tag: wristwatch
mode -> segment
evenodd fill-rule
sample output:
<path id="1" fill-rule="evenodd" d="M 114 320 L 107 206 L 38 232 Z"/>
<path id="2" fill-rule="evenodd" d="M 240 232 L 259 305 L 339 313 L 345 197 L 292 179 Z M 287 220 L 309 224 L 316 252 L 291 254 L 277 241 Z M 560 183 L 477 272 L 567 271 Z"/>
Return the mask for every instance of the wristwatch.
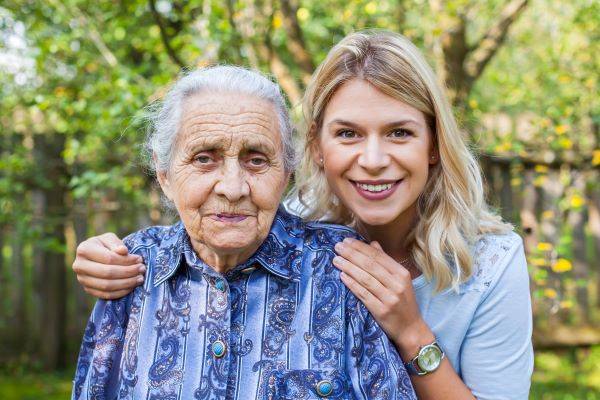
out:
<path id="1" fill-rule="evenodd" d="M 435 371 L 439 366 L 445 355 L 445 354 L 435 339 L 432 343 L 420 347 L 417 356 L 410 361 L 404 364 L 407 371 L 412 375 L 424 376 Z"/>

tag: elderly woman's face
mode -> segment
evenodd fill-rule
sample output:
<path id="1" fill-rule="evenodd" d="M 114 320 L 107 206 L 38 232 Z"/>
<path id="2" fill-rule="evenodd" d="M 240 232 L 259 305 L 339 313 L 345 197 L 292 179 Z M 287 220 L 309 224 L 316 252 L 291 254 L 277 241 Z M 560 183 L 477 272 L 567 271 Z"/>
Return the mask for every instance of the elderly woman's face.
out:
<path id="1" fill-rule="evenodd" d="M 267 236 L 288 180 L 283 163 L 283 150 L 277 115 L 272 104 L 264 100 L 249 95 L 217 93 L 204 93 L 187 98 L 183 105 L 180 127 L 170 168 L 166 174 L 159 174 L 159 180 L 165 193 L 174 203 L 196 250 L 205 246 L 211 251 L 223 254 L 253 253 Z"/>

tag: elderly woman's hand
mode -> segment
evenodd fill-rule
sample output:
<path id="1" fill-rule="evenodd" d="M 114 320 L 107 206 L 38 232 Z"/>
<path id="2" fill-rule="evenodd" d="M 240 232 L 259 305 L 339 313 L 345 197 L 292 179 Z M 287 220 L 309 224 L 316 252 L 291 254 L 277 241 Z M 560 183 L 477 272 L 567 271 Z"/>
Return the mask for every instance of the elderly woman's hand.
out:
<path id="1" fill-rule="evenodd" d="M 335 249 L 338 254 L 333 260 L 334 265 L 341 271 L 341 279 L 348 288 L 367 308 L 398 349 L 402 357 L 406 360 L 418 351 L 419 343 L 424 343 L 435 338 L 420 314 L 412 284 L 411 276 L 409 271 L 384 252 L 377 242 L 372 242 L 370 245 L 354 239 L 348 238 L 341 242 L 337 243 Z"/>
<path id="2" fill-rule="evenodd" d="M 76 258 L 73 263 L 72 268 L 77 275 L 77 279 L 87 293 L 99 298 L 107 300 L 117 299 L 126 295 L 143 282 L 146 269 L 140 256 L 128 254 L 128 250 L 121 240 L 114 233 L 106 233 L 101 235 L 90 238 L 79 244 L 76 253 Z"/>

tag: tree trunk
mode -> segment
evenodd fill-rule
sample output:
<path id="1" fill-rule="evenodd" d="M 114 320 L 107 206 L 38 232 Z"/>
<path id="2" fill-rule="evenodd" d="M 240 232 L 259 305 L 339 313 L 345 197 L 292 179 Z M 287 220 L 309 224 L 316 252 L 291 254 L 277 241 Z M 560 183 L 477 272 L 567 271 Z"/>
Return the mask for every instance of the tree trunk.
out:
<path id="1" fill-rule="evenodd" d="M 12 300 L 11 304 L 13 312 L 12 318 L 10 326 L 12 331 L 14 340 L 13 349 L 19 355 L 24 349 L 27 342 L 27 338 L 23 336 L 22 332 L 27 332 L 26 325 L 25 303 L 24 298 L 26 289 L 24 276 L 25 265 L 23 256 L 24 248 L 24 236 L 23 221 L 15 221 L 15 225 L 13 229 L 11 242 L 12 252 L 11 262 L 12 270 Z"/>
<path id="2" fill-rule="evenodd" d="M 442 32 L 438 38 L 430 41 L 436 57 L 438 77 L 446 84 L 451 100 L 456 107 L 462 108 L 475 82 L 481 75 L 485 68 L 502 45 L 510 27 L 517 19 L 527 5 L 528 0 L 512 0 L 506 4 L 496 20 L 492 24 L 486 33 L 473 44 L 467 42 L 467 19 L 465 14 L 448 11 L 447 6 L 442 0 L 429 0 L 429 4 L 433 14 L 438 16 L 437 26 L 441 27 Z"/>
<path id="3" fill-rule="evenodd" d="M 36 135 L 34 148 L 37 165 L 43 165 L 44 169 L 38 172 L 44 175 L 46 183 L 40 189 L 43 193 L 46 200 L 45 228 L 41 239 L 47 243 L 41 250 L 43 261 L 40 270 L 40 278 L 44 280 L 41 286 L 42 310 L 41 321 L 43 335 L 41 342 L 41 354 L 42 365 L 49 370 L 53 370 L 65 367 L 66 355 L 65 327 L 66 317 L 66 275 L 64 252 L 65 240 L 65 221 L 67 214 L 65 207 L 65 198 L 67 191 L 67 169 L 61 155 L 64 148 L 65 140 L 64 134 Z"/>
<path id="4" fill-rule="evenodd" d="M 90 313 L 90 305 L 93 300 L 85 292 L 73 273 L 69 273 L 72 291 L 74 295 L 75 304 L 74 313 L 73 338 L 80 339 Z M 88 211 L 86 199 L 75 199 L 72 215 L 73 217 L 73 226 L 76 246 L 88 237 Z"/>
<path id="5" fill-rule="evenodd" d="M 29 314 L 29 322 L 30 330 L 29 335 L 30 351 L 34 354 L 40 354 L 43 342 L 42 335 L 43 330 L 42 319 L 42 305 L 44 300 L 42 296 L 43 286 L 45 279 L 43 275 L 43 268 L 45 261 L 44 245 L 41 239 L 44 230 L 46 215 L 46 197 L 45 192 L 37 188 L 31 191 L 32 214 L 33 212 L 32 229 L 36 238 L 33 243 L 32 287 L 31 308 Z"/>

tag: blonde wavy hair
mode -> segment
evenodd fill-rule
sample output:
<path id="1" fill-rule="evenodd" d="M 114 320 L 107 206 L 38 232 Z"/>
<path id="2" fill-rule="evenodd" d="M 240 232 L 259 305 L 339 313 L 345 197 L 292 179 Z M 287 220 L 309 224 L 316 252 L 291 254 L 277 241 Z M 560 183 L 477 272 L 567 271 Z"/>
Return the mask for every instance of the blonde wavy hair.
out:
<path id="1" fill-rule="evenodd" d="M 350 34 L 333 47 L 315 72 L 305 94 L 303 106 L 306 129 L 302 138 L 304 151 L 299 168 L 295 176 L 296 186 L 294 193 L 305 208 L 305 219 L 322 219 L 360 229 L 360 222 L 340 201 L 330 189 L 322 169 L 313 158 L 313 149 L 319 134 L 325 109 L 332 96 L 341 85 L 353 79 L 363 79 L 384 93 L 421 111 L 426 117 L 433 135 L 433 143 L 439 153 L 439 162 L 430 168 L 428 181 L 418 200 L 418 218 L 405 243 L 413 259 L 427 279 L 435 281 L 437 291 L 450 287 L 456 288 L 473 274 L 471 247 L 480 236 L 487 233 L 504 233 L 513 229 L 490 210 L 485 200 L 481 171 L 458 126 L 443 87 L 417 47 L 402 35 L 385 31 L 363 31 Z"/>

